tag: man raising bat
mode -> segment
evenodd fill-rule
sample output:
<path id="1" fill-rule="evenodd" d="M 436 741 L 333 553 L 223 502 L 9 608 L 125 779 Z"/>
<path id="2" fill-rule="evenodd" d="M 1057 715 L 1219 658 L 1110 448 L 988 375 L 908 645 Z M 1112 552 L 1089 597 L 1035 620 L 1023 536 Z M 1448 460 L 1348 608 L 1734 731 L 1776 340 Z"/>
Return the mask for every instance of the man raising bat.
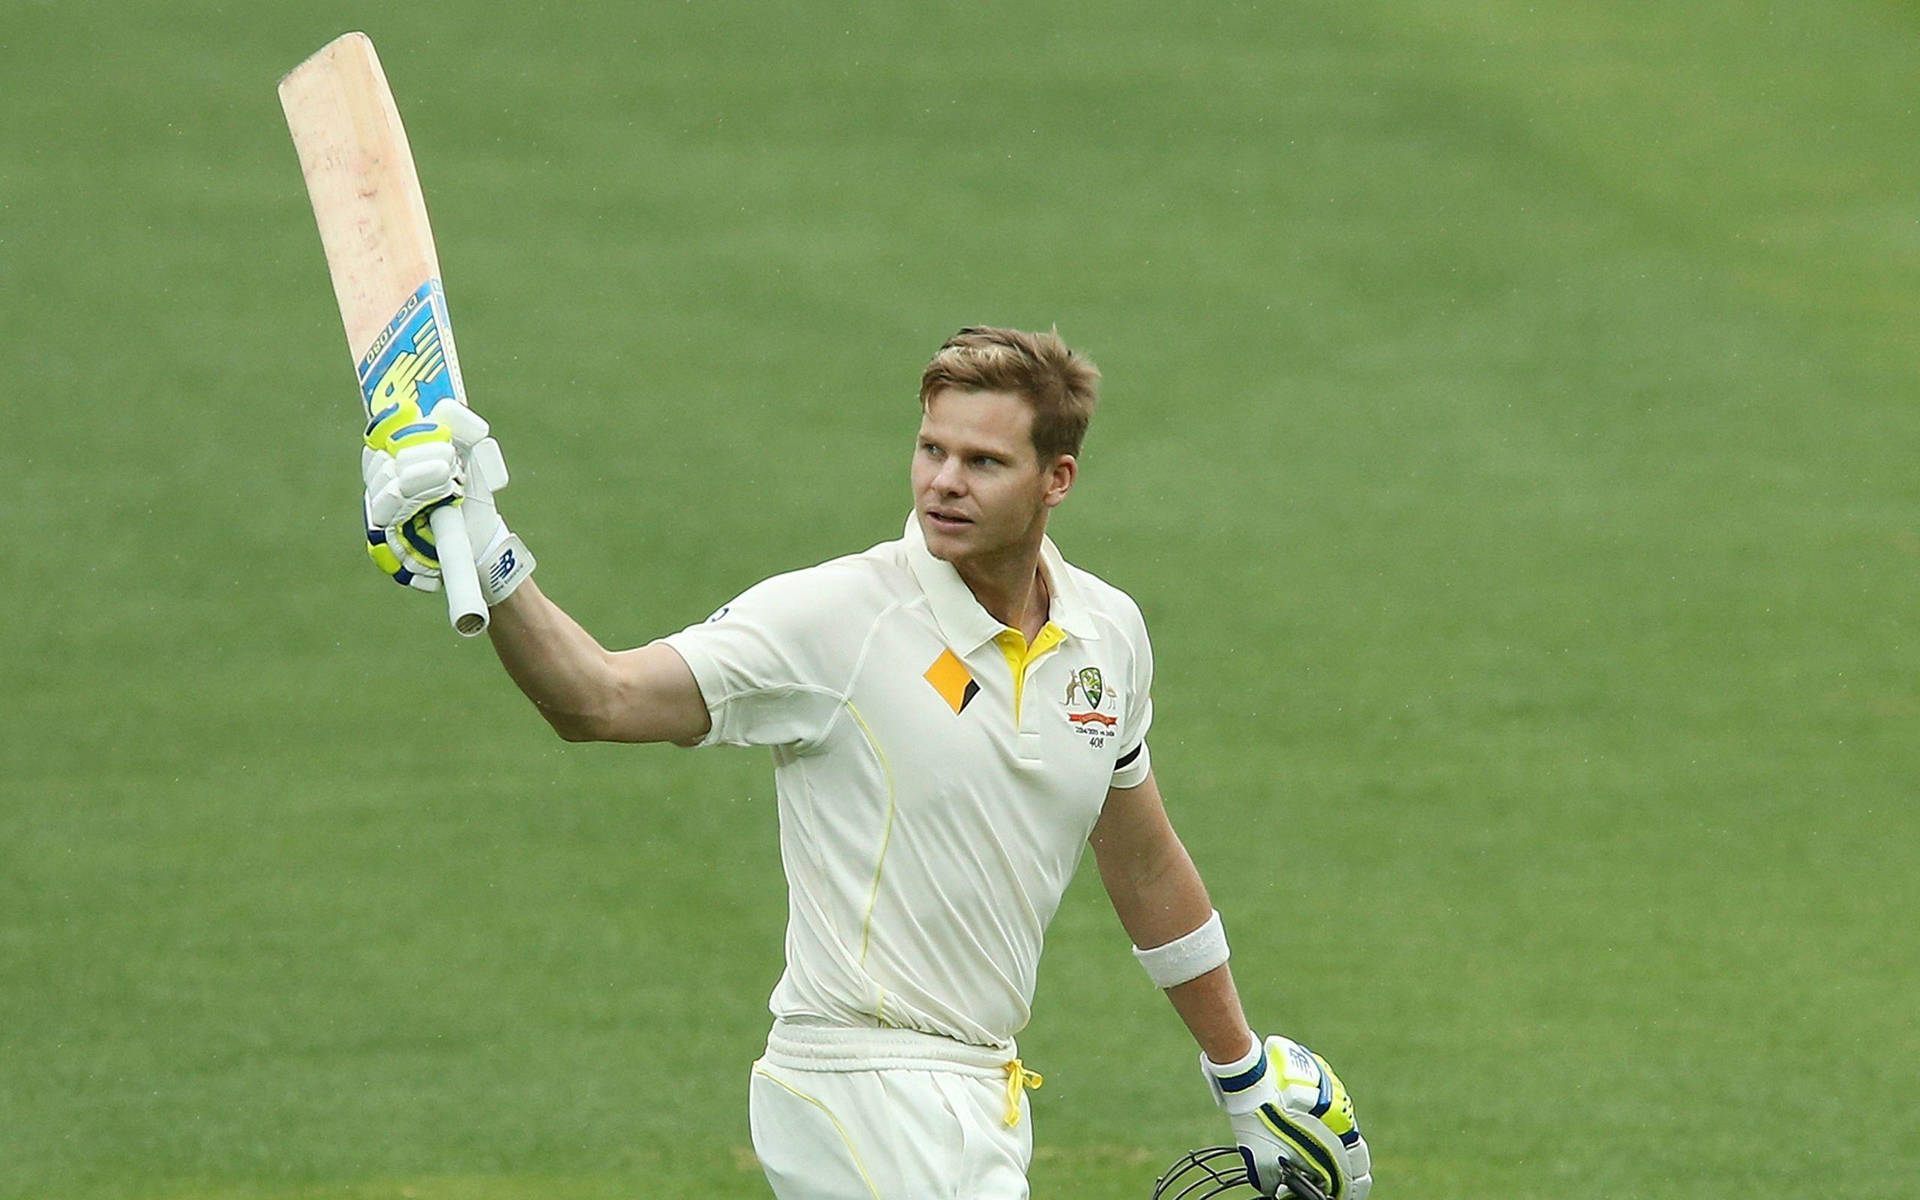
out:
<path id="1" fill-rule="evenodd" d="M 384 573 L 414 590 L 444 590 L 455 629 L 490 635 L 506 671 L 565 739 L 765 746 L 772 749 L 790 909 L 786 970 L 771 1000 L 775 1023 L 752 1075 L 750 1115 L 755 1152 L 780 1200 L 1025 1198 L 1032 1148 L 1027 1091 L 1041 1085 L 1015 1048 L 1030 1013 L 1042 940 L 1086 845 L 1146 974 L 1164 991 L 1200 1046 L 1203 1077 L 1235 1133 L 1247 1177 L 1263 1194 L 1365 1200 L 1371 1162 L 1344 1088 L 1322 1059 L 1289 1040 L 1252 1034 L 1234 987 L 1220 915 L 1167 817 L 1148 753 L 1153 663 L 1143 617 L 1128 595 L 1066 562 L 1045 532 L 1051 511 L 1067 499 L 1096 399 L 1097 369 L 1053 335 L 977 326 L 954 334 L 923 369 L 910 479 L 914 509 L 899 539 L 752 587 L 704 622 L 637 649 L 608 652 L 531 582 L 534 559 L 499 519 L 493 498 L 508 474 L 486 424 L 466 406 L 426 210 L 398 112 L 369 39 L 348 33 L 295 69 L 280 85 L 357 371 L 366 422 L 361 455 L 368 552 Z"/>

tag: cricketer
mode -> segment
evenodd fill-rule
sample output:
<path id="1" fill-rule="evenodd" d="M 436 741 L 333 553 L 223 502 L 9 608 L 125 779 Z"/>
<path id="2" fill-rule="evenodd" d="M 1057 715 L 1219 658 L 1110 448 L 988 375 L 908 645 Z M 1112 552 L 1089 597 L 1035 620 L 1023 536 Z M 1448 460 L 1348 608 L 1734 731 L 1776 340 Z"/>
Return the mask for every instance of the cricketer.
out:
<path id="1" fill-rule="evenodd" d="M 363 452 L 369 546 L 390 576 L 430 591 L 440 570 L 427 517 L 440 504 L 463 514 L 492 616 L 488 634 L 508 674 L 565 740 L 770 747 L 791 919 L 765 1054 L 750 1068 L 752 1145 L 779 1200 L 1010 1200 L 1027 1196 L 1032 1143 L 1029 1092 L 1042 1081 L 1020 1058 L 1014 1040 L 1028 1021 L 1044 934 L 1086 845 L 1138 960 L 1199 1044 L 1203 1081 L 1227 1119 L 1251 1181 L 1263 1195 L 1292 1194 L 1282 1172 L 1297 1172 L 1328 1198 L 1364 1200 L 1371 1186 L 1370 1156 L 1343 1085 L 1323 1060 L 1291 1040 L 1254 1034 L 1235 990 L 1221 917 L 1167 816 L 1148 750 L 1153 662 L 1142 614 L 1127 594 L 1067 562 L 1047 535 L 1048 517 L 1072 492 L 1100 373 L 1053 334 L 973 326 L 953 335 L 923 368 L 910 473 L 913 509 L 899 538 L 755 585 L 694 626 L 634 649 L 607 651 L 531 581 L 534 559 L 500 520 L 491 490 L 504 473 L 472 464 L 497 457 L 482 421 L 448 431 L 457 454 L 417 450 L 374 425 Z"/>

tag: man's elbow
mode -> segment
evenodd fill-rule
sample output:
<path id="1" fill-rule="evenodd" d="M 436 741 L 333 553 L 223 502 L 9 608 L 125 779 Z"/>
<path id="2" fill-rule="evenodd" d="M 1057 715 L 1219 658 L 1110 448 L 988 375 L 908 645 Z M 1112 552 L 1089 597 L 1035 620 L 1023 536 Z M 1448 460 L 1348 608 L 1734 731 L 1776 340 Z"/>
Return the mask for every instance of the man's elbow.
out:
<path id="1" fill-rule="evenodd" d="M 606 740 L 590 727 L 582 723 L 570 721 L 553 721 L 552 724 L 555 731 L 562 740 L 571 743 L 588 743 Z"/>
<path id="2" fill-rule="evenodd" d="M 614 740 L 609 734 L 610 722 L 603 716 L 588 712 L 577 712 L 542 706 L 540 710 L 542 716 L 561 739 L 570 743 L 581 743 Z"/>
<path id="3" fill-rule="evenodd" d="M 705 719 L 698 722 L 659 710 L 628 707 L 610 707 L 579 712 L 543 709 L 542 714 L 559 737 L 570 743 L 600 742 L 626 744 L 673 743 L 682 746 L 698 745 L 709 729 Z"/>

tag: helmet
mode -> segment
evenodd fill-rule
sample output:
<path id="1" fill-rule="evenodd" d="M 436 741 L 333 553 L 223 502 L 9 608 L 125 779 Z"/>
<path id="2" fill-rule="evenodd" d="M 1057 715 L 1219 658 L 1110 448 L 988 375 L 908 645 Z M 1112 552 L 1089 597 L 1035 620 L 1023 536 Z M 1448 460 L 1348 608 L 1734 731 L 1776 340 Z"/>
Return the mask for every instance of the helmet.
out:
<path id="1" fill-rule="evenodd" d="M 1151 1200 L 1209 1200 L 1214 1197 L 1242 1200 L 1263 1196 L 1255 1184 L 1244 1152 L 1239 1147 L 1212 1147 L 1189 1153 L 1175 1162 L 1156 1182 Z M 1283 1159 L 1279 1164 L 1282 1186 L 1277 1195 L 1283 1200 L 1288 1197 L 1304 1200 L 1327 1200 L 1326 1194 L 1303 1169 Z"/>

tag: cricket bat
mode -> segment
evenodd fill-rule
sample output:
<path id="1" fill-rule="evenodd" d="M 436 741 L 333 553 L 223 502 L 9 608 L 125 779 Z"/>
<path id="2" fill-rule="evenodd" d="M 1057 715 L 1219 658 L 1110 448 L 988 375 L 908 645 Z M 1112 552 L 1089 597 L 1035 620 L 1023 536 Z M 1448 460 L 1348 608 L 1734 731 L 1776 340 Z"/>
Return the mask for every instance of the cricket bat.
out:
<path id="1" fill-rule="evenodd" d="M 431 228 L 409 143 L 373 43 L 364 33 L 352 32 L 331 41 L 280 81 L 278 90 L 312 203 L 368 419 L 396 405 L 412 405 L 429 421 L 439 404 L 466 404 Z M 430 515 L 452 625 L 462 636 L 477 636 L 489 623 L 463 518 L 453 505 L 440 505 Z"/>

